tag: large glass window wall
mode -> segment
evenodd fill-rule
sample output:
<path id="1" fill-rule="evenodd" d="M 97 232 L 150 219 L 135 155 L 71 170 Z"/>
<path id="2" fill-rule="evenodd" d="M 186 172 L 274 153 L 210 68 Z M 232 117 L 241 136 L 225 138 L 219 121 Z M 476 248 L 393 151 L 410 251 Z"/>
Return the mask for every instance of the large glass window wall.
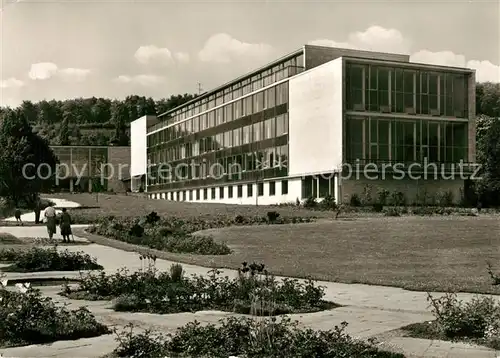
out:
<path id="1" fill-rule="evenodd" d="M 468 123 L 464 122 L 398 119 L 394 119 L 367 117 L 348 117 L 346 121 L 346 151 L 347 161 L 353 163 L 357 160 L 365 163 L 370 162 L 410 163 L 415 162 L 442 163 L 459 163 L 468 161 Z"/>
<path id="2" fill-rule="evenodd" d="M 294 57 L 290 58 L 267 69 L 252 75 L 252 76 L 208 96 L 204 97 L 193 103 L 179 108 L 179 109 L 163 117 L 159 117 L 160 122 L 148 128 L 148 133 L 154 131 L 172 123 L 178 122 L 196 115 L 253 92 L 300 73 L 304 71 L 304 55 L 301 53 Z M 225 113 L 224 118 L 228 119 L 234 115 L 243 116 L 249 107 L 249 103 L 242 102 L 230 113 Z M 259 97 L 254 99 L 253 105 L 258 109 L 264 106 L 265 98 Z M 272 107 L 273 103 L 267 103 L 268 106 Z M 214 125 L 216 121 L 215 112 L 214 114 Z"/>
<path id="3" fill-rule="evenodd" d="M 440 71 L 419 70 L 375 65 L 349 63 L 347 67 L 347 85 L 346 89 L 348 110 L 373 112 L 414 114 L 464 118 L 468 118 L 468 74 Z"/>
<path id="4" fill-rule="evenodd" d="M 206 185 L 213 178 L 220 180 L 252 180 L 257 174 L 261 179 L 286 175 L 286 165 L 288 154 L 288 83 L 285 82 L 214 110 L 216 118 L 223 117 L 212 127 L 203 124 L 209 122 L 210 112 L 152 134 L 148 135 L 148 159 L 153 173 L 148 183 L 150 190 L 163 190 L 188 186 Z M 176 173 L 161 176 L 154 172 L 164 163 L 169 163 L 169 168 L 178 168 Z M 200 123 L 198 132 L 187 131 L 195 126 L 186 123 L 196 121 Z M 230 117 L 226 116 L 227 113 L 231 113 Z"/>

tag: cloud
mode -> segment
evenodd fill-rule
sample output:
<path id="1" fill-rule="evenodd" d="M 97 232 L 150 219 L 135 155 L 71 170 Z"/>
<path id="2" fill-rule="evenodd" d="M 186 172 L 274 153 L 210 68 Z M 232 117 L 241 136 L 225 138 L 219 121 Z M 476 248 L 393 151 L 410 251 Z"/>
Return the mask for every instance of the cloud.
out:
<path id="1" fill-rule="evenodd" d="M 188 53 L 184 52 L 179 52 L 175 53 L 175 55 L 176 60 L 180 63 L 188 63 L 190 60 L 190 56 Z"/>
<path id="2" fill-rule="evenodd" d="M 70 68 L 66 68 L 59 71 L 58 70 L 58 75 L 65 80 L 69 81 L 73 81 L 80 82 L 85 80 L 91 72 L 91 70 L 90 69 Z"/>
<path id="3" fill-rule="evenodd" d="M 166 78 L 162 76 L 141 74 L 143 75 L 138 75 L 134 76 L 124 75 L 118 76 L 115 80 L 115 82 L 125 84 L 138 84 L 142 86 L 152 86 L 160 84 L 165 82 Z"/>
<path id="4" fill-rule="evenodd" d="M 59 69 L 55 63 L 47 62 L 32 64 L 29 73 L 29 77 L 33 80 L 46 80 L 51 78 L 57 76 L 67 81 L 72 81 L 81 82 L 87 78 L 91 71 L 88 69 L 73 68 L 69 68 Z"/>
<path id="5" fill-rule="evenodd" d="M 348 42 L 339 42 L 327 39 L 319 39 L 308 42 L 313 45 L 336 47 L 372 51 L 398 53 L 410 53 L 411 42 L 403 37 L 401 32 L 395 29 L 388 29 L 378 26 L 372 26 L 364 31 L 351 33 L 348 37 Z M 456 54 L 451 51 L 440 51 L 434 52 L 424 49 L 410 55 L 410 62 L 438 65 L 470 68 L 476 70 L 476 80 L 480 82 L 490 81 L 495 82 L 500 82 L 500 66 L 494 64 L 488 61 L 467 60 L 464 55 Z"/>
<path id="6" fill-rule="evenodd" d="M 19 88 L 24 86 L 25 85 L 24 82 L 15 78 L 12 77 L 5 80 L 0 81 L 0 88 L 4 89 L 11 88 Z"/>
<path id="7" fill-rule="evenodd" d="M 44 80 L 48 79 L 52 77 L 57 73 L 58 69 L 57 65 L 53 63 L 49 62 L 40 62 L 42 63 L 38 63 L 32 64 L 29 73 L 29 77 L 33 80 Z"/>
<path id="8" fill-rule="evenodd" d="M 212 36 L 207 40 L 203 48 L 198 54 L 199 59 L 204 62 L 228 63 L 234 60 L 249 58 L 249 59 L 264 58 L 269 57 L 273 51 L 273 47 L 264 43 L 247 43 L 233 38 L 229 35 L 224 33 L 220 33 Z"/>
<path id="9" fill-rule="evenodd" d="M 172 54 L 170 50 L 166 48 L 160 48 L 153 45 L 148 45 L 146 46 L 142 46 L 137 49 L 134 55 L 135 59 L 142 64 L 148 64 L 154 61 L 155 62 L 168 63 L 172 62 L 173 58 Z"/>

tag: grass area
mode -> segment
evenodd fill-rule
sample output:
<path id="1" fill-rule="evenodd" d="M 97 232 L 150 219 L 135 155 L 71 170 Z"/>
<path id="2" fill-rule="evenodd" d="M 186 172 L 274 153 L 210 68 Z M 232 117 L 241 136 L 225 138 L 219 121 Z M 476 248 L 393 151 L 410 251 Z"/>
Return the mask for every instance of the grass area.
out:
<path id="1" fill-rule="evenodd" d="M 348 283 L 360 283 L 393 286 L 422 291 L 445 291 L 491 293 L 500 294 L 500 288 L 493 286 L 488 274 L 486 261 L 491 261 L 494 266 L 500 261 L 498 226 L 498 217 L 490 216 L 468 217 L 437 217 L 363 218 L 303 224 L 242 227 L 233 227 L 204 231 L 214 237 L 216 241 L 226 242 L 233 252 L 229 255 L 217 256 L 186 255 L 154 251 L 159 258 L 204 266 L 237 269 L 242 261 L 266 262 L 273 274 L 294 277 L 310 276 L 315 279 Z M 100 237 L 88 236 L 93 242 L 131 251 L 145 252 L 144 248 Z"/>
<path id="2" fill-rule="evenodd" d="M 23 241 L 11 234 L 7 233 L 0 233 L 0 245 L 10 245 L 14 244 L 15 245 L 19 244 L 23 244 Z"/>
<path id="3" fill-rule="evenodd" d="M 324 217 L 329 218 L 334 217 L 335 212 L 325 212 L 311 211 L 306 209 L 294 207 L 283 207 L 261 206 L 202 203 L 176 202 L 164 200 L 155 200 L 132 196 L 105 194 L 46 194 L 47 197 L 64 199 L 82 204 L 83 208 L 70 208 L 70 213 L 78 216 L 91 218 L 101 218 L 105 216 L 130 217 L 135 217 L 147 215 L 153 211 L 157 212 L 159 216 L 171 216 L 187 218 L 192 217 L 203 219 L 218 217 L 222 216 L 227 217 L 234 217 L 239 214 L 246 217 L 253 216 L 265 216 L 268 211 L 277 211 L 282 216 Z"/>

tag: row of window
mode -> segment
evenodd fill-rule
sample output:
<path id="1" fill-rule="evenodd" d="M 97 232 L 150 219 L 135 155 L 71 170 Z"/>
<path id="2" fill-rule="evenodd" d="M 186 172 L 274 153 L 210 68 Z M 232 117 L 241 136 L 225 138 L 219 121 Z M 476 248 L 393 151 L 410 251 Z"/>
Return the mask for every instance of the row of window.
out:
<path id="1" fill-rule="evenodd" d="M 161 122 L 149 128 L 148 131 L 153 131 L 165 125 L 165 120 L 169 123 L 174 123 L 193 116 L 240 97 L 253 92 L 277 82 L 300 73 L 304 70 L 304 63 L 303 54 L 297 56 L 276 65 L 270 69 L 263 71 L 252 76 L 225 89 L 203 98 L 189 105 L 182 107 L 175 111 L 164 117 L 160 117 Z"/>
<path id="2" fill-rule="evenodd" d="M 349 64 L 347 72 L 348 109 L 360 111 L 376 111 L 431 115 L 463 118 L 467 118 L 468 102 L 468 74 L 463 74 L 440 72 L 433 72 L 410 69 L 393 68 L 376 65 Z"/>
<path id="3" fill-rule="evenodd" d="M 181 181 L 204 178 L 221 178 L 225 176 L 229 176 L 237 178 L 240 173 L 249 171 L 262 170 L 273 168 L 283 169 L 287 167 L 288 161 L 288 145 L 266 148 L 259 151 L 234 155 L 212 160 L 209 159 L 193 160 L 189 163 L 185 162 L 172 165 L 159 165 L 151 168 L 151 174 L 149 180 L 148 185 L 157 185 Z"/>
<path id="4" fill-rule="evenodd" d="M 468 124 L 463 122 L 453 122 L 371 118 L 347 118 L 347 154 L 349 160 L 395 161 L 400 162 L 410 162 L 427 160 L 429 162 L 452 163 L 467 162 L 468 156 Z"/>
<path id="5" fill-rule="evenodd" d="M 225 123 L 271 108 L 288 103 L 288 81 L 252 95 L 214 110 L 152 134 L 148 135 L 148 147 L 160 144 L 183 137 L 208 129 L 213 128 Z"/>
<path id="6" fill-rule="evenodd" d="M 170 162 L 184 159 L 210 152 L 257 142 L 282 136 L 288 134 L 288 113 L 265 120 L 247 125 L 243 127 L 223 132 L 191 142 L 174 146 L 161 150 L 155 151 L 151 151 L 148 155 L 150 163 L 157 163 Z"/>
<path id="7" fill-rule="evenodd" d="M 220 188 L 211 187 L 209 193 L 209 188 L 190 190 L 183 190 L 175 192 L 171 192 L 167 193 L 166 198 L 168 200 L 187 201 L 200 200 L 208 200 L 225 199 L 225 188 L 221 186 Z M 243 185 L 237 185 L 235 192 L 234 190 L 234 186 L 228 186 L 227 198 L 243 198 Z M 268 188 L 268 195 L 273 196 L 277 195 L 276 190 L 276 181 L 270 181 Z M 281 180 L 281 195 L 288 195 L 288 180 Z M 264 196 L 264 183 L 257 183 L 257 196 Z M 253 184 L 247 184 L 247 197 L 253 197 Z M 219 192 L 219 195 L 217 199 L 217 188 Z"/>

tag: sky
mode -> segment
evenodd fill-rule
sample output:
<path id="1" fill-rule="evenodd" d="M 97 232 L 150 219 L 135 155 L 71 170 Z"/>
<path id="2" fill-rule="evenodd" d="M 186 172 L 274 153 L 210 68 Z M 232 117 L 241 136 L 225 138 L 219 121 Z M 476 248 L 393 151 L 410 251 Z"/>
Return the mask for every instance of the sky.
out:
<path id="1" fill-rule="evenodd" d="M 110 1 L 88 0 L 84 1 L 0 0 L 0 105 L 15 106 L 25 100 L 33 101 L 82 97 L 122 98 L 134 94 L 161 98 L 180 93 L 198 93 L 200 84 L 204 92 L 297 49 L 308 43 L 340 47 L 409 54 L 412 62 L 418 62 L 475 68 L 477 81 L 500 82 L 500 0 L 368 1 L 296 1 L 218 0 L 176 1 L 160 0 Z"/>

